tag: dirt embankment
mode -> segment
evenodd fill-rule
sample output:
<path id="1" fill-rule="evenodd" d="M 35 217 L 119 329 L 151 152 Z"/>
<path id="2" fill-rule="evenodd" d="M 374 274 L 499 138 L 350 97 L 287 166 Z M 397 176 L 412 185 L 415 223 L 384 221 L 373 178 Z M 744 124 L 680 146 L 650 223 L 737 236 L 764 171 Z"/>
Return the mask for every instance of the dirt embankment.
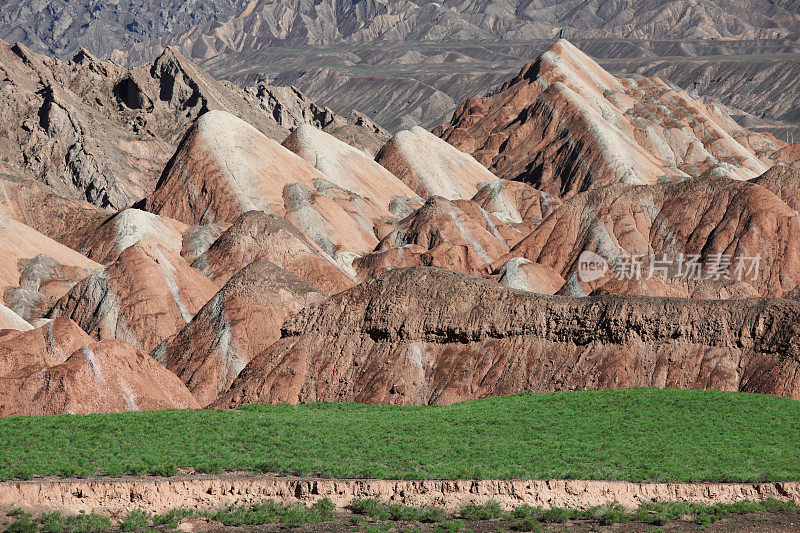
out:
<path id="1" fill-rule="evenodd" d="M 169 478 L 96 478 L 81 480 L 64 480 L 50 479 L 0 482 L 0 508 L 21 507 L 36 511 L 57 510 L 67 513 L 91 511 L 113 516 L 121 516 L 136 508 L 159 514 L 178 507 L 201 510 L 254 503 L 271 499 L 281 504 L 302 503 L 309 504 L 327 496 L 339 509 L 349 505 L 354 498 L 375 497 L 387 502 L 418 506 L 433 505 L 452 511 L 467 503 L 484 503 L 493 499 L 507 509 L 525 504 L 546 507 L 556 506 L 583 509 L 614 500 L 631 509 L 646 501 L 663 501 L 686 500 L 709 503 L 728 503 L 747 499 L 752 500 L 775 499 L 800 501 L 800 482 L 759 483 L 641 483 L 575 480 L 373 480 L 300 478 L 227 474 L 222 476 L 206 475 L 188 475 Z"/>

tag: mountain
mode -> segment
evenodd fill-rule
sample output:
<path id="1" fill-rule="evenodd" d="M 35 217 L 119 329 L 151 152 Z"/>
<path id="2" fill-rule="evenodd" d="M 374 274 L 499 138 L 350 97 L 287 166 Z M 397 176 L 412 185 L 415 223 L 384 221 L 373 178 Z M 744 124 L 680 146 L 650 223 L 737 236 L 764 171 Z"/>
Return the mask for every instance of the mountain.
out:
<path id="1" fill-rule="evenodd" d="M 216 80 L 173 49 L 168 49 L 148 63 L 129 69 L 99 59 L 82 48 L 68 63 L 37 54 L 21 44 L 10 45 L 0 42 L 0 121 L 0 173 L 17 179 L 38 180 L 60 195 L 114 210 L 130 206 L 152 191 L 162 170 L 191 124 L 207 110 L 223 110 L 242 118 L 266 135 L 283 140 L 291 128 L 306 121 L 341 132 L 349 138 L 361 138 L 368 144 L 375 144 L 373 137 L 383 138 L 372 124 L 355 117 L 352 122 L 310 102 L 298 91 L 261 85 L 245 89 Z"/>
<path id="2" fill-rule="evenodd" d="M 282 326 L 286 320 L 305 307 L 326 300 L 327 296 L 304 280 L 272 263 L 259 258 L 237 272 L 224 286 L 173 339 L 156 352 L 159 359 L 163 358 L 164 365 L 185 382 L 200 404 L 204 406 L 215 400 L 219 394 L 227 390 L 233 381 L 252 359 L 280 338 Z"/>
<path id="3" fill-rule="evenodd" d="M 435 0 L 383 0 L 371 2 L 347 2 L 299 0 L 277 3 L 266 0 L 256 0 L 244 10 L 224 21 L 201 21 L 188 31 L 155 38 L 152 42 L 129 46 L 122 54 L 177 44 L 187 53 L 194 52 L 198 58 L 229 52 L 280 46 L 322 45 L 384 41 L 392 42 L 469 41 L 502 39 L 518 41 L 562 36 L 566 38 L 585 37 L 712 39 L 755 39 L 780 38 L 797 34 L 800 29 L 800 15 L 791 1 L 750 0 L 737 3 L 722 1 L 693 2 L 689 0 L 647 1 L 583 2 L 579 0 L 560 2 L 513 0 L 475 2 L 462 0 L 445 4 Z"/>
<path id="4" fill-rule="evenodd" d="M 50 318 L 67 317 L 73 320 L 96 340 L 121 339 L 148 353 L 168 337 L 180 331 L 216 292 L 216 286 L 200 272 L 192 268 L 178 255 L 150 242 L 139 242 L 124 250 L 114 262 L 96 270 L 75 286 L 55 304 L 49 314 Z"/>
<path id="5" fill-rule="evenodd" d="M 19 2 L 4 0 L 0 4 L 0 38 L 9 41 L 23 41 L 38 52 L 66 59 L 72 56 L 78 48 L 82 47 L 93 50 L 97 55 L 106 56 L 114 50 L 167 35 L 187 30 L 202 21 L 223 20 L 236 14 L 246 6 L 246 1 L 192 0 L 182 2 L 141 0 L 122 2 L 103 0 L 91 2 L 71 2 L 67 0 L 59 0 L 43 3 L 32 1 Z"/>
<path id="6" fill-rule="evenodd" d="M 489 94 L 465 99 L 450 123 L 431 132 L 417 126 L 390 136 L 361 114 L 344 117 L 309 101 L 298 90 L 260 83 L 244 89 L 216 80 L 172 48 L 145 65 L 128 69 L 81 51 L 69 62 L 37 55 L 21 45 L 0 47 L 3 80 L 0 198 L 0 415 L 103 412 L 210 406 L 231 409 L 247 403 L 327 401 L 438 404 L 508 393 L 638 386 L 712 388 L 800 397 L 797 362 L 800 273 L 800 148 L 735 123 L 731 108 L 698 98 L 657 77 L 617 76 L 563 38 Z"/>
<path id="7" fill-rule="evenodd" d="M 9 333 L 0 337 L 0 388 L 2 395 L 0 402 L 0 416 L 63 414 L 78 414 L 148 410 L 198 408 L 197 402 L 177 377 L 142 352 L 120 340 L 94 342 L 71 320 L 60 318 L 33 330 Z"/>
<path id="8" fill-rule="evenodd" d="M 765 172 L 772 163 L 771 156 L 784 145 L 772 136 L 752 133 L 740 126 L 718 106 L 701 104 L 685 93 L 657 78 L 634 79 L 614 77 L 588 56 L 562 38 L 534 61 L 526 65 L 516 77 L 505 83 L 497 94 L 465 101 L 457 110 L 450 124 L 436 129 L 435 133 L 458 148 L 473 155 L 499 177 L 527 181 L 545 192 L 564 197 L 604 185 L 619 183 L 644 184 L 678 180 L 708 174 L 748 180 Z"/>
<path id="9" fill-rule="evenodd" d="M 704 388 L 778 394 L 800 399 L 800 383 L 797 379 L 800 303 L 789 300 L 754 299 L 722 302 L 632 297 L 561 298 L 536 295 L 441 269 L 420 268 L 396 269 L 332 297 L 330 301 L 307 307 L 284 325 L 284 338 L 255 358 L 213 406 L 227 409 L 248 403 L 354 402 L 428 405 L 520 392 L 653 386 L 660 387 Z"/>
<path id="10" fill-rule="evenodd" d="M 0 39 L 23 42 L 34 50 L 67 59 L 81 46 L 98 55 L 130 66 L 156 58 L 166 46 L 175 46 L 182 54 L 200 62 L 215 75 L 247 87 L 270 78 L 277 85 L 294 86 L 345 117 L 357 108 L 391 131 L 416 125 L 431 128 L 449 119 L 458 102 L 493 90 L 518 67 L 545 49 L 555 37 L 567 37 L 613 72 L 640 73 L 669 79 L 686 90 L 709 96 L 742 111 L 743 126 L 760 126 L 774 132 L 785 130 L 787 121 L 796 127 L 794 92 L 784 88 L 796 79 L 800 13 L 792 1 L 749 0 L 745 2 L 673 0 L 665 3 L 653 1 L 555 2 L 522 0 L 441 2 L 434 0 L 383 0 L 375 2 L 348 2 L 297 0 L 279 3 L 267 1 L 221 3 L 214 0 L 193 0 L 189 2 L 132 2 L 124 5 L 101 0 L 86 5 L 61 1 L 42 4 L 26 0 L 21 3 L 6 3 L 0 11 Z M 752 115 L 764 122 L 751 123 Z"/>

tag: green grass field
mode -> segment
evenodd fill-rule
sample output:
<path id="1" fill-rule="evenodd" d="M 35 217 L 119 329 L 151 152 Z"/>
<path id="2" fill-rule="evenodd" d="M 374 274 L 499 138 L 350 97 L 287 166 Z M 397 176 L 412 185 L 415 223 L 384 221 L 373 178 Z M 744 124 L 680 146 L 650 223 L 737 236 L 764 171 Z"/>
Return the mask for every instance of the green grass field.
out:
<path id="1" fill-rule="evenodd" d="M 620 390 L 513 395 L 446 406 L 419 407 L 343 404 L 317 404 L 298 406 L 250 406 L 237 411 L 170 411 L 80 416 L 17 417 L 0 419 L 0 478 L 29 478 L 40 475 L 79 476 L 92 475 L 171 475 L 183 467 L 205 472 L 240 470 L 311 476 L 421 479 L 484 478 L 560 478 L 644 481 L 771 481 L 800 479 L 800 402 L 778 397 L 713 391 L 630 389 Z"/>

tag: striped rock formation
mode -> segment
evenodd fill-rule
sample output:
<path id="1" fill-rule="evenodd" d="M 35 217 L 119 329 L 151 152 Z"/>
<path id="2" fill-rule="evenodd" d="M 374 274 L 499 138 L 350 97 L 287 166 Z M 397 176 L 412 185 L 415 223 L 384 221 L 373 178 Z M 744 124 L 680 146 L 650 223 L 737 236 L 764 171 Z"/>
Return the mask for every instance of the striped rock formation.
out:
<path id="1" fill-rule="evenodd" d="M 634 387 L 706 388 L 782 395 L 800 400 L 800 302 L 784 299 L 752 299 L 723 301 L 615 296 L 576 298 L 538 295 L 502 287 L 490 281 L 438 269 L 418 267 L 391 271 L 300 312 L 284 325 L 284 337 L 250 362 L 228 391 L 212 406 L 226 408 L 257 402 L 286 403 L 325 401 L 406 404 L 441 404 L 511 393 Z"/>
<path id="2" fill-rule="evenodd" d="M 202 308 L 188 325 L 156 353 L 157 358 L 163 361 L 166 367 L 183 380 L 201 405 L 207 405 L 216 399 L 219 393 L 226 391 L 237 376 L 253 358 L 280 338 L 281 328 L 285 321 L 306 306 L 324 301 L 328 296 L 299 277 L 263 259 L 258 259 L 249 264 L 229 280 L 221 290 Z"/>
<path id="3" fill-rule="evenodd" d="M 213 296 L 217 289 L 213 282 L 200 272 L 192 268 L 177 254 L 152 243 L 140 242 L 126 249 L 115 262 L 94 271 L 55 304 L 49 316 L 53 318 L 61 316 L 70 318 L 96 340 L 121 339 L 146 352 L 150 352 L 165 339 L 175 334 L 189 323 L 197 311 Z"/>
<path id="4" fill-rule="evenodd" d="M 524 66 L 518 75 L 504 84 L 496 95 L 467 100 L 457 109 L 450 124 L 436 129 L 435 134 L 474 157 L 499 177 L 525 181 L 550 194 L 567 198 L 586 190 L 612 184 L 651 184 L 694 177 L 705 174 L 748 180 L 763 173 L 773 164 L 772 155 L 785 144 L 771 136 L 753 133 L 741 127 L 717 105 L 700 103 L 685 93 L 657 78 L 618 78 L 603 70 L 597 63 L 566 40 L 560 39 L 535 61 Z"/>
<path id="5" fill-rule="evenodd" d="M 435 195 L 451 200 L 472 198 L 483 183 L 494 181 L 498 178 L 474 158 L 440 139 L 416 125 L 410 129 L 399 132 L 383 146 L 376 156 L 378 162 L 401 180 L 417 194 L 425 198 Z"/>
<path id="6" fill-rule="evenodd" d="M 58 318 L 37 329 L 0 336 L 0 389 L 2 396 L 0 403 L 0 416 L 110 412 L 163 409 L 198 408 L 198 404 L 180 380 L 147 355 L 127 343 L 117 340 L 95 342 L 72 321 L 64 318 Z"/>

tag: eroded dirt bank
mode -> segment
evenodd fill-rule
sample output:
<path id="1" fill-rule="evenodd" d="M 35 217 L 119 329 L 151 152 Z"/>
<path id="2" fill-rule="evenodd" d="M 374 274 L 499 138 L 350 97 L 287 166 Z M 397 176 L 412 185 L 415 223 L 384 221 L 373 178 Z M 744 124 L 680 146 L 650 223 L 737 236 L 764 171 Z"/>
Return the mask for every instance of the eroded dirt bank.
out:
<path id="1" fill-rule="evenodd" d="M 137 509 L 160 513 L 176 508 L 211 509 L 232 505 L 241 505 L 272 499 L 281 504 L 308 503 L 327 497 L 340 508 L 350 504 L 354 498 L 376 497 L 384 501 L 416 506 L 435 505 L 452 511 L 467 503 L 483 503 L 494 499 L 507 509 L 524 504 L 546 507 L 553 506 L 581 509 L 616 500 L 630 510 L 645 501 L 689 500 L 708 503 L 728 503 L 745 499 L 758 500 L 769 498 L 800 501 L 800 482 L 762 483 L 758 484 L 738 483 L 639 483 L 577 480 L 465 480 L 443 481 L 323 479 L 226 474 L 221 476 L 205 475 L 189 475 L 170 478 L 96 478 L 81 480 L 56 480 L 54 479 L 0 482 L 0 508 L 21 507 L 33 510 L 57 510 L 74 513 L 84 510 L 115 516 Z"/>

